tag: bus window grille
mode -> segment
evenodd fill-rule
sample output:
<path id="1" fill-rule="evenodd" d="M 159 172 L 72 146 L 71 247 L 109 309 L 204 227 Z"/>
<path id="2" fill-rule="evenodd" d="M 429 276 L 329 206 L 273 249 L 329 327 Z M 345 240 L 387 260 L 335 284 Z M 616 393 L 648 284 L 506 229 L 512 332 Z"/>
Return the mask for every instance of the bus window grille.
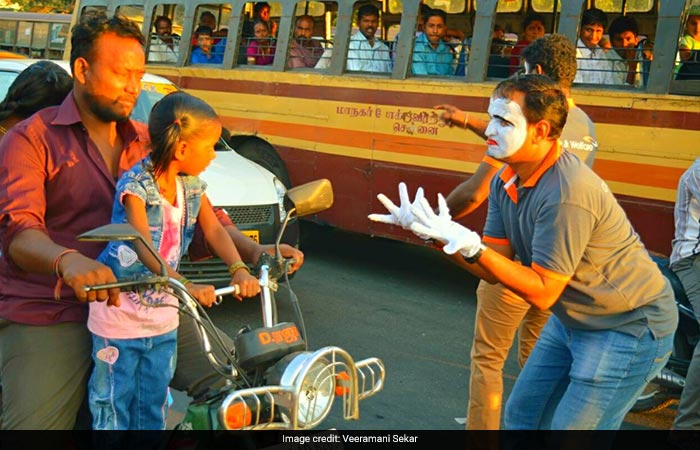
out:
<path id="1" fill-rule="evenodd" d="M 252 206 L 223 207 L 232 221 L 232 222 L 238 225 L 266 223 L 271 222 L 274 215 L 274 209 L 277 205 L 256 205 Z"/>

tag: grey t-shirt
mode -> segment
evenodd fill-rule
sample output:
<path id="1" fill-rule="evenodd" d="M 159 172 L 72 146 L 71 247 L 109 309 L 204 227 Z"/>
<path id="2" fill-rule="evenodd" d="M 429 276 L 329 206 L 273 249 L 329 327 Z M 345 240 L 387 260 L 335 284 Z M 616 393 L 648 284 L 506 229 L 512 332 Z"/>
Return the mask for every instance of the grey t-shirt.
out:
<path id="1" fill-rule="evenodd" d="M 598 146 L 594 125 L 586 113 L 580 108 L 570 104 L 567 120 L 560 137 L 560 140 L 564 149 L 573 153 L 583 162 L 587 165 L 592 168 L 595 156 Z"/>
<path id="2" fill-rule="evenodd" d="M 550 168 L 544 171 L 533 187 L 518 186 L 517 177 L 508 166 L 503 167 L 492 180 L 487 221 L 484 230 L 484 238 L 507 239 L 523 265 L 571 277 L 567 286 L 551 310 L 564 324 L 573 328 L 594 330 L 613 329 L 638 336 L 649 326 L 653 334 L 658 337 L 673 333 L 676 329 L 677 315 L 670 286 L 648 254 L 622 209 L 602 179 L 569 152 L 563 151 Z M 517 202 L 510 198 L 505 187 L 507 183 L 517 190 Z"/>

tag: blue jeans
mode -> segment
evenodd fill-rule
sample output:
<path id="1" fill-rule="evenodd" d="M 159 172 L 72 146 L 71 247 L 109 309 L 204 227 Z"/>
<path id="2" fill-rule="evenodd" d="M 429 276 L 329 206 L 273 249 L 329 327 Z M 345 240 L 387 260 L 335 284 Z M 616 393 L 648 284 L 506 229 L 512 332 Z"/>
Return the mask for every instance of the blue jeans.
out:
<path id="1" fill-rule="evenodd" d="M 176 360 L 177 329 L 165 334 L 148 338 L 128 339 L 110 339 L 93 335 L 93 348 L 92 355 L 95 366 L 88 385 L 89 404 L 93 417 L 93 430 L 164 430 L 167 415 L 168 385 L 173 376 Z"/>
<path id="2" fill-rule="evenodd" d="M 673 334 L 657 339 L 647 329 L 640 338 L 613 330 L 590 331 L 570 329 L 562 324 L 555 316 L 551 316 L 517 380 L 506 405 L 505 416 L 506 429 L 619 429 L 624 418 L 647 383 L 659 373 L 669 358 L 672 350 Z"/>

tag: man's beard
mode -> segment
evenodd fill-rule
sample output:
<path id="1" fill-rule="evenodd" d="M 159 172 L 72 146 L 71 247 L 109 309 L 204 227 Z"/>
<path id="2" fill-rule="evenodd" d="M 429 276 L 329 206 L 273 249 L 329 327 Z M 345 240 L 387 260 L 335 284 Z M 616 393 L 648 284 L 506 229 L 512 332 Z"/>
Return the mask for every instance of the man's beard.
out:
<path id="1" fill-rule="evenodd" d="M 125 112 L 121 112 L 113 108 L 111 108 L 102 101 L 103 97 L 85 92 L 85 98 L 92 114 L 104 122 L 123 122 L 128 120 L 133 109 L 133 108 Z"/>

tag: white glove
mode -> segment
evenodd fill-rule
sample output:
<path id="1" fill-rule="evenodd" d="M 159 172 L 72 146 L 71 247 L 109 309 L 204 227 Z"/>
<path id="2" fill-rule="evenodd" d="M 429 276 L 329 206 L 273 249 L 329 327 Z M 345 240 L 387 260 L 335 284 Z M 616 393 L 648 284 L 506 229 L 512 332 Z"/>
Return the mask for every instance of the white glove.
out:
<path id="1" fill-rule="evenodd" d="M 398 207 L 387 197 L 381 193 L 377 195 L 378 199 L 390 213 L 385 215 L 381 214 L 371 214 L 367 217 L 372 221 L 401 226 L 404 230 L 411 230 L 411 224 L 416 220 L 411 210 L 411 203 L 408 194 L 405 182 L 399 182 L 399 192 L 400 206 Z M 417 205 L 420 201 L 424 199 L 424 192 L 421 186 L 417 190 L 413 205 Z"/>
<path id="2" fill-rule="evenodd" d="M 481 240 L 478 234 L 459 224 L 451 220 L 448 207 L 442 194 L 438 194 L 438 212 L 437 216 L 427 201 L 423 198 L 419 205 L 410 207 L 415 218 L 411 226 L 411 230 L 417 234 L 424 235 L 442 242 L 446 244 L 443 248 L 444 253 L 451 255 L 458 251 L 465 257 L 471 257 L 475 255 L 482 246 Z"/>

